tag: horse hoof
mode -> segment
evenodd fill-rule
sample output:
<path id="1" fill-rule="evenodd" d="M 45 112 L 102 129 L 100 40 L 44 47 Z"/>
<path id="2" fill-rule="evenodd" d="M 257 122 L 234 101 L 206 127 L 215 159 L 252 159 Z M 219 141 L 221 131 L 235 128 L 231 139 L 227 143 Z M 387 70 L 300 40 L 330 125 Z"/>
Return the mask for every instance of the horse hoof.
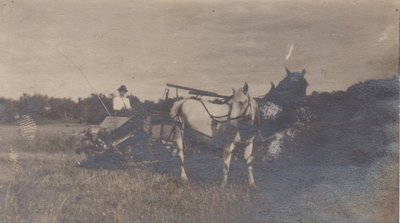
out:
<path id="1" fill-rule="evenodd" d="M 220 184 L 220 188 L 223 189 L 226 187 L 227 183 L 223 182 Z"/>
<path id="2" fill-rule="evenodd" d="M 248 188 L 251 190 L 256 190 L 257 188 L 256 184 L 254 183 L 250 184 L 249 183 Z"/>
<path id="3" fill-rule="evenodd" d="M 185 187 L 190 186 L 190 180 L 189 182 L 188 178 L 183 178 L 185 179 L 181 179 L 179 182 L 179 185 Z"/>

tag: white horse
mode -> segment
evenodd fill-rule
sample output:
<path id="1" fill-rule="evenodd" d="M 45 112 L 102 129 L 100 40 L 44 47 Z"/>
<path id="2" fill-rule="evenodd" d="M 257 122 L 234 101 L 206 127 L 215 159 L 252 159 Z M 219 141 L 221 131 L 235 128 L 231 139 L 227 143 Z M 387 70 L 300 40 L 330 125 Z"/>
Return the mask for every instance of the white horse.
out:
<path id="1" fill-rule="evenodd" d="M 182 99 L 174 103 L 170 113 L 171 117 L 177 122 L 176 135 L 176 145 L 178 150 L 178 154 L 180 158 L 180 173 L 181 179 L 185 181 L 188 179 L 184 168 L 184 149 L 183 140 L 185 128 L 189 127 L 196 132 L 209 137 L 220 141 L 223 146 L 223 175 L 222 186 L 226 185 L 232 153 L 238 143 L 242 143 L 245 145 L 244 156 L 247 165 L 248 177 L 248 181 L 250 188 L 255 186 L 252 163 L 253 159 L 253 144 L 255 133 L 255 126 L 258 119 L 259 111 L 257 103 L 248 93 L 248 86 L 246 82 L 243 87 L 238 89 L 233 89 L 233 95 L 224 103 L 215 103 L 196 98 L 190 98 Z"/>

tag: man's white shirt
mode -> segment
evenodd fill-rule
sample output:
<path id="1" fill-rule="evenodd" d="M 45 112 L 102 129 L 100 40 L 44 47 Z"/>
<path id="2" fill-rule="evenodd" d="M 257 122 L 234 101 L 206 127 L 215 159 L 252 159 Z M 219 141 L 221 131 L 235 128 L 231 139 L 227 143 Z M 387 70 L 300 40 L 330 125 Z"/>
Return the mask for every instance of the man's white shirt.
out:
<path id="1" fill-rule="evenodd" d="M 113 98 L 113 110 L 115 111 L 119 111 L 124 109 L 128 110 L 132 110 L 132 109 L 129 98 L 125 97 L 122 97 L 118 96 Z"/>

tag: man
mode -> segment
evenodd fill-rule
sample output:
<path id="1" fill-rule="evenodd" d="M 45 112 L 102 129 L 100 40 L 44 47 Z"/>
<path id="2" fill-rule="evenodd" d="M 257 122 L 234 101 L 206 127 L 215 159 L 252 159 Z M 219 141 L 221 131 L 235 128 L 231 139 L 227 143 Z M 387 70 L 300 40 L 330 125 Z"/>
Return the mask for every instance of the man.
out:
<path id="1" fill-rule="evenodd" d="M 117 88 L 119 95 L 113 98 L 113 109 L 116 114 L 116 115 L 125 116 L 130 114 L 132 110 L 132 109 L 129 98 L 125 96 L 128 91 L 125 85 L 121 85 L 118 89 Z"/>
<path id="2" fill-rule="evenodd" d="M 108 137 L 112 143 L 113 142 L 117 141 L 126 136 L 130 137 L 120 145 L 124 154 L 125 159 L 129 162 L 133 161 L 133 147 L 137 146 L 141 142 L 142 134 L 141 136 L 142 130 L 142 122 L 141 118 L 136 115 L 134 118 L 131 104 L 129 99 L 126 95 L 128 91 L 125 85 L 121 85 L 118 89 L 118 95 L 113 98 L 114 121 L 121 117 L 129 117 L 128 120 L 125 120 L 122 125 L 112 131 Z M 134 138 L 130 136 L 133 132 Z"/>

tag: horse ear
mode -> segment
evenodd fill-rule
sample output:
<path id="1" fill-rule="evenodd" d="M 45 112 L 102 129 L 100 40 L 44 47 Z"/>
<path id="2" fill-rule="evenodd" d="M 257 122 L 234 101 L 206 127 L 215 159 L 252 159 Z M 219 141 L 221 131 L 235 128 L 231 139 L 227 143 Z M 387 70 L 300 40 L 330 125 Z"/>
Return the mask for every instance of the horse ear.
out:
<path id="1" fill-rule="evenodd" d="M 232 87 L 231 90 L 232 88 L 232 93 L 234 94 L 236 90 L 234 90 L 236 89 Z"/>
<path id="2" fill-rule="evenodd" d="M 248 88 L 248 85 L 246 81 L 243 87 L 243 93 L 246 94 L 247 94 L 249 86 Z"/>
<path id="3" fill-rule="evenodd" d="M 303 69 L 301 73 L 303 76 L 305 75 L 306 71 L 306 69 Z"/>
<path id="4" fill-rule="evenodd" d="M 290 73 L 291 73 L 289 69 L 285 66 L 285 69 L 288 76 Z"/>

